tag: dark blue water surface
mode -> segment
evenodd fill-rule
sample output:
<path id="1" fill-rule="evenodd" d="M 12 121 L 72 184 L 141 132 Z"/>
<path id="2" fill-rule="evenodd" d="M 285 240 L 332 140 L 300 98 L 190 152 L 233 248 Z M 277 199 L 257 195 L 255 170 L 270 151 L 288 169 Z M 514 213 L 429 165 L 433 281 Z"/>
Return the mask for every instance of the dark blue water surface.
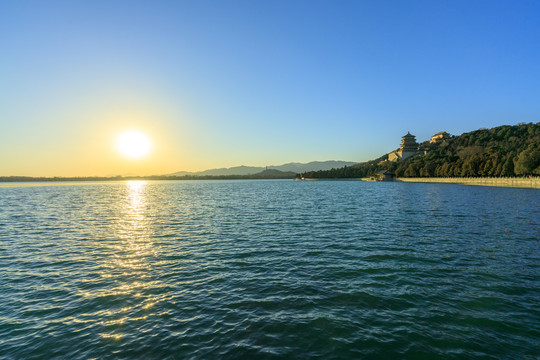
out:
<path id="1" fill-rule="evenodd" d="M 533 359 L 540 358 L 540 190 L 440 184 L 382 183 L 351 181 L 172 181 L 168 182 L 128 182 L 0 187 L 0 358 L 15 359 L 67 358 L 72 359 L 101 358 L 258 359 L 270 358 L 325 359 L 399 358 L 422 359 L 482 358 Z"/>

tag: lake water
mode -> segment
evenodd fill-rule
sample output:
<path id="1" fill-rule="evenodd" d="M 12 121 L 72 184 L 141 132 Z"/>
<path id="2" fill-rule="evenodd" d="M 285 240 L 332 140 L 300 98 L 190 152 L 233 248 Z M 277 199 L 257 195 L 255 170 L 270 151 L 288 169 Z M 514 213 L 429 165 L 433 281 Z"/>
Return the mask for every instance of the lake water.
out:
<path id="1" fill-rule="evenodd" d="M 59 358 L 79 359 L 94 358 L 271 359 L 451 358 L 536 359 L 540 356 L 540 190 L 484 187 L 443 184 L 382 183 L 351 181 L 259 181 L 124 182 L 0 188 L 0 358 L 26 359 Z"/>

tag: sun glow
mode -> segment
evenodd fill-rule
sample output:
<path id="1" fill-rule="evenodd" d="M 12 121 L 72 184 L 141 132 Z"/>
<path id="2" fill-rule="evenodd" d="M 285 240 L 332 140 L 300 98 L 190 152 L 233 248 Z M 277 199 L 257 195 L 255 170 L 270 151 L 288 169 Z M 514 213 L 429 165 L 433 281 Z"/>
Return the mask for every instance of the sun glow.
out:
<path id="1" fill-rule="evenodd" d="M 152 144 L 149 138 L 144 134 L 138 131 L 131 131 L 123 133 L 118 137 L 116 142 L 117 148 L 121 153 L 129 158 L 134 159 L 138 159 L 143 157 L 147 155 L 150 151 L 152 147 Z"/>

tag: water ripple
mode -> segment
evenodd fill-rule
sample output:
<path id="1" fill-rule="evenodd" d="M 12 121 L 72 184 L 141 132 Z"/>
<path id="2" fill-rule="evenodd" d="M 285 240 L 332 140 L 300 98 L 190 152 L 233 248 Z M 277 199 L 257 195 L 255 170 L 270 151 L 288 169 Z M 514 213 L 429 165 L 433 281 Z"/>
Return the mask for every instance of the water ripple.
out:
<path id="1" fill-rule="evenodd" d="M 242 181 L 190 181 L 186 182 L 137 182 L 0 188 L 0 358 L 160 358 L 202 359 L 303 358 L 539 358 L 540 333 L 539 288 L 540 198 L 538 190 L 462 186 L 447 184 L 418 184 L 346 182 Z"/>

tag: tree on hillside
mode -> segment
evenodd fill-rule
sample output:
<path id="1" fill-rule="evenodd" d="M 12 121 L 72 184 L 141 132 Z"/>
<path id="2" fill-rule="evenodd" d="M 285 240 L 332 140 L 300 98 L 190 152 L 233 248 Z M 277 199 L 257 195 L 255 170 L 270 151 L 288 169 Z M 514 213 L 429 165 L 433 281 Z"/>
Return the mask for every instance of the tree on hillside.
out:
<path id="1" fill-rule="evenodd" d="M 540 175 L 540 150 L 536 144 L 531 144 L 517 156 L 515 163 L 514 171 L 518 175 L 530 175 L 534 174 L 536 175 Z"/>

